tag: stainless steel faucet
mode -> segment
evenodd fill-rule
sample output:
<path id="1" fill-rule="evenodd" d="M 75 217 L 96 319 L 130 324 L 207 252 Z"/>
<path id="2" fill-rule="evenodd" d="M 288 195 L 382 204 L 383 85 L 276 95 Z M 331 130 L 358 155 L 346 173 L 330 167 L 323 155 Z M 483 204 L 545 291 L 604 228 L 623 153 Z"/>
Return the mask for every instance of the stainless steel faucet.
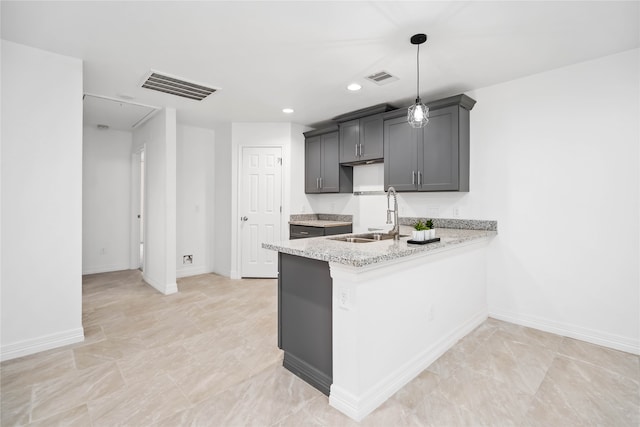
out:
<path id="1" fill-rule="evenodd" d="M 394 236 L 394 240 L 400 240 L 400 232 L 398 220 L 398 208 L 397 195 L 396 191 L 393 187 L 389 187 L 387 193 L 387 219 L 386 223 L 391 225 L 391 211 L 394 215 L 393 221 L 394 227 L 387 233 Z M 389 205 L 391 193 L 393 193 L 394 201 L 394 210 L 389 209 Z"/>

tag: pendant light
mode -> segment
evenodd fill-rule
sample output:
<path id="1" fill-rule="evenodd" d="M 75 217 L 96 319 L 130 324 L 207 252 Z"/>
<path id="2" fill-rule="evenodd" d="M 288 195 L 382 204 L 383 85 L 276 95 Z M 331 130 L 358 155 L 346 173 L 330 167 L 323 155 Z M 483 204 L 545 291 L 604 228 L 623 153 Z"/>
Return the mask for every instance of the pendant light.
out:
<path id="1" fill-rule="evenodd" d="M 410 40 L 413 45 L 417 45 L 417 97 L 414 105 L 410 106 L 408 110 L 408 116 L 407 116 L 409 125 L 414 128 L 423 128 L 428 122 L 429 111 L 427 106 L 421 102 L 421 99 L 419 95 L 419 46 L 427 41 L 427 34 L 414 34 Z"/>

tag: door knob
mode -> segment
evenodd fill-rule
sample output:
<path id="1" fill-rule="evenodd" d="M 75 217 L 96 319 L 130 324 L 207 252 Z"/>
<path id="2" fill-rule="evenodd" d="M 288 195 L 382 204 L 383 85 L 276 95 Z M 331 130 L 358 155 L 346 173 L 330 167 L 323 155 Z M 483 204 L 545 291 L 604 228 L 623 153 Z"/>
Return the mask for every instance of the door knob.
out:
<path id="1" fill-rule="evenodd" d="M 248 219 L 248 217 L 247 216 L 243 216 L 242 218 L 241 216 L 241 221 L 247 221 Z"/>

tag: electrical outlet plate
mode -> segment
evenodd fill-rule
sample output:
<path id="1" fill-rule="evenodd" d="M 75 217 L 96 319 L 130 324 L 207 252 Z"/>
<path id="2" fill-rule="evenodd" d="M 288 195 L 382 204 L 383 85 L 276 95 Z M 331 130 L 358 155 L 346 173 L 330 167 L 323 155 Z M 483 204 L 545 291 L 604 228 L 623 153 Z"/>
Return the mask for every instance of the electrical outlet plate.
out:
<path id="1" fill-rule="evenodd" d="M 350 291 L 347 289 L 341 289 L 339 292 L 338 297 L 339 299 L 338 304 L 340 308 L 347 309 L 347 311 L 350 307 Z"/>

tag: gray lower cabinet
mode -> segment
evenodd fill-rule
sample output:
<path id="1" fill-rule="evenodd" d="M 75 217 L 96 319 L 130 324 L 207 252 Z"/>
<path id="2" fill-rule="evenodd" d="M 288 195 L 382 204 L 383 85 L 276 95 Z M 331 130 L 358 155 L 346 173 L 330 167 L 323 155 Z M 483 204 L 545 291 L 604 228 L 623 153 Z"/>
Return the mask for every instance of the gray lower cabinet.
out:
<path id="1" fill-rule="evenodd" d="M 384 171 L 385 191 L 391 185 L 398 191 L 469 191 L 469 111 L 476 102 L 463 94 L 429 104 L 430 111 L 429 122 L 424 128 L 414 129 L 407 124 L 406 111 L 396 112 L 385 115 L 384 128 L 384 137 L 385 159 Z"/>
<path id="2" fill-rule="evenodd" d="M 340 132 L 340 163 L 355 163 L 381 159 L 384 157 L 383 140 L 383 117 L 379 114 L 345 122 L 339 124 Z"/>
<path id="3" fill-rule="evenodd" d="M 284 352 L 283 366 L 325 394 L 329 395 L 332 377 L 332 283 L 327 262 L 287 254 L 279 253 L 278 299 L 278 345 Z"/>
<path id="4" fill-rule="evenodd" d="M 329 132 L 317 131 L 305 132 L 305 193 L 328 193 L 351 192 L 353 187 L 352 180 L 353 171 L 348 168 L 339 166 L 339 134 L 336 128 Z"/>
<path id="5" fill-rule="evenodd" d="M 290 240 L 315 237 L 334 235 L 350 233 L 352 232 L 352 225 L 345 225 L 329 227 L 315 227 L 311 226 L 290 224 Z"/>

